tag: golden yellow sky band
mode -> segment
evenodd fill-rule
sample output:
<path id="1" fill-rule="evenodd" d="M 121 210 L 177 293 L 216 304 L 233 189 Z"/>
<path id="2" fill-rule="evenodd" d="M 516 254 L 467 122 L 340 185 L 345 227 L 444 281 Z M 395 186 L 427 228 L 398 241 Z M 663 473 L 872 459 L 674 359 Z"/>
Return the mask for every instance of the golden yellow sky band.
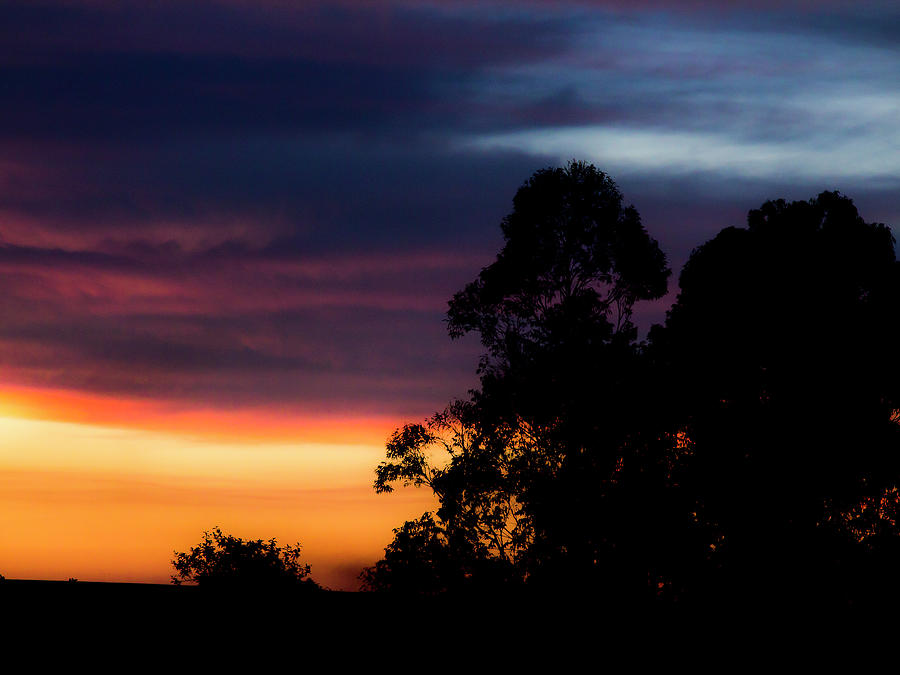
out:
<path id="1" fill-rule="evenodd" d="M 104 581 L 168 582 L 173 550 L 185 550 L 200 539 L 202 531 L 219 524 L 225 531 L 246 538 L 276 538 L 283 543 L 301 542 L 315 579 L 333 588 L 356 589 L 359 569 L 377 560 L 392 537 L 391 529 L 435 506 L 427 491 L 410 490 L 379 496 L 371 489 L 374 468 L 383 457 L 383 441 L 350 443 L 348 427 L 336 428 L 334 442 L 326 442 L 326 421 L 317 430 L 320 441 L 288 440 L 280 433 L 200 433 L 204 427 L 192 419 L 193 427 L 176 418 L 171 431 L 39 419 L 60 411 L 36 406 L 39 397 L 18 399 L 8 394 L 0 399 L 0 550 L 0 573 L 9 578 L 77 579 Z M 46 397 L 56 405 L 84 403 L 86 397 L 53 394 Z M 141 407 L 127 401 L 114 410 L 110 418 Z M 252 429 L 253 415 L 243 413 L 241 430 Z M 157 412 L 150 426 L 164 426 L 165 416 Z M 261 430 L 268 421 L 262 415 L 255 424 Z"/>

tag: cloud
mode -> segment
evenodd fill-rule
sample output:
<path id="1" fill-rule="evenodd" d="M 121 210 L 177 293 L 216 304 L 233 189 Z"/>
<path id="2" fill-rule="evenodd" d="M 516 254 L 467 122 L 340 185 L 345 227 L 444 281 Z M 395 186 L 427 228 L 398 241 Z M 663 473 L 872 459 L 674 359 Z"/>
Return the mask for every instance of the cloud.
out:
<path id="1" fill-rule="evenodd" d="M 740 141 L 727 134 L 672 130 L 651 130 L 612 126 L 599 127 L 561 127 L 486 136 L 475 140 L 474 145 L 484 151 L 518 149 L 553 156 L 561 163 L 574 156 L 584 157 L 617 172 L 636 173 L 717 174 L 755 179 L 775 179 L 831 182 L 839 178 L 855 180 L 868 179 L 894 186 L 900 169 L 900 130 L 883 127 L 872 129 L 869 134 L 845 139 L 808 138 L 792 142 L 758 142 Z"/>
<path id="2" fill-rule="evenodd" d="M 0 368 L 7 380 L 24 385 L 217 406 L 268 406 L 375 414 L 423 414 L 472 387 L 478 346 L 448 342 L 442 321 L 447 299 L 491 260 L 501 243 L 498 225 L 519 185 L 535 170 L 576 157 L 591 160 L 615 178 L 678 268 L 694 247 L 726 225 L 741 225 L 747 210 L 773 197 L 804 198 L 834 187 L 856 197 L 866 218 L 896 222 L 897 163 L 896 10 L 828 3 L 609 2 L 383 2 L 299 3 L 200 2 L 196 3 L 6 2 L 0 11 L 0 210 Z M 638 309 L 645 323 L 661 318 L 662 305 Z"/>
<path id="3" fill-rule="evenodd" d="M 302 258 L 279 247 L 254 248 L 238 244 L 197 252 L 141 244 L 125 247 L 131 255 L 15 246 L 0 247 L 0 279 L 5 291 L 0 301 L 0 365 L 7 379 L 49 387 L 175 400 L 213 401 L 223 405 L 256 405 L 281 401 L 302 410 L 352 409 L 367 413 L 419 408 L 422 396 L 437 388 L 450 398 L 454 383 L 461 393 L 469 386 L 475 354 L 468 348 L 448 350 L 440 310 L 453 290 L 476 272 L 480 262 L 468 255 L 427 251 L 403 253 L 387 258 L 380 254 Z"/>

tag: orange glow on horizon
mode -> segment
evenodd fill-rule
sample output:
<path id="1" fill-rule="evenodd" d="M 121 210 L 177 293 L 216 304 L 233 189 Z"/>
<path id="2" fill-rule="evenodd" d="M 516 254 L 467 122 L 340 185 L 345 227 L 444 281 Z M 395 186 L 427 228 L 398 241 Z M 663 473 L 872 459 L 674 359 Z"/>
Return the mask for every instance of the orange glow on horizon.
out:
<path id="1" fill-rule="evenodd" d="M 384 439 L 398 421 L 319 418 L 300 421 L 263 412 L 189 411 L 178 413 L 159 403 L 107 398 L 78 393 L 15 389 L 0 393 L 0 525 L 0 573 L 9 578 L 64 579 L 73 577 L 86 581 L 168 582 L 174 550 L 185 550 L 199 542 L 203 531 L 216 526 L 243 539 L 276 538 L 283 544 L 300 542 L 314 579 L 332 588 L 356 590 L 358 571 L 376 561 L 392 537 L 392 528 L 435 507 L 431 493 L 424 490 L 402 490 L 390 495 L 376 495 L 372 487 L 375 466 L 384 456 Z"/>
<path id="2" fill-rule="evenodd" d="M 256 485 L 227 485 L 179 480 L 155 480 L 103 472 L 75 474 L 63 471 L 0 471 L 0 570 L 7 578 L 134 582 L 168 583 L 172 573 L 171 562 L 174 550 L 185 551 L 200 541 L 203 531 L 218 525 L 226 532 L 248 539 L 276 537 L 281 544 L 301 542 L 304 561 L 312 565 L 312 578 L 331 588 L 354 591 L 358 586 L 356 578 L 363 567 L 375 563 L 392 536 L 391 529 L 433 507 L 424 491 L 407 491 L 392 495 L 375 495 L 371 488 L 274 489 Z"/>

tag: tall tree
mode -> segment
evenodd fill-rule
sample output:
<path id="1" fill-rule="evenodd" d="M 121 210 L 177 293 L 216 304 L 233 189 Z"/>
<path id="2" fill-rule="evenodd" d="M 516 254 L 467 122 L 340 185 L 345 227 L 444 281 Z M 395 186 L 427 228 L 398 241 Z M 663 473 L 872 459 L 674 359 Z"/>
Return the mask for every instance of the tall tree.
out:
<path id="1" fill-rule="evenodd" d="M 564 168 L 539 170 L 520 188 L 513 201 L 513 211 L 501 222 L 505 243 L 496 260 L 449 302 L 448 325 L 452 337 L 476 331 L 487 350 L 480 364 L 481 388 L 474 399 L 489 426 L 525 430 L 534 441 L 521 446 L 515 485 L 533 531 L 530 572 L 534 579 L 554 580 L 621 575 L 597 573 L 630 548 L 610 540 L 623 514 L 613 495 L 619 494 L 623 454 L 646 415 L 647 377 L 631 319 L 633 303 L 665 295 L 669 273 L 664 254 L 642 225 L 637 210 L 624 204 L 622 195 L 611 178 L 588 163 L 573 162 Z"/>
<path id="2" fill-rule="evenodd" d="M 647 507 L 652 499 L 629 497 L 625 516 L 622 485 L 626 475 L 643 480 L 667 461 L 660 453 L 647 451 L 646 406 L 649 377 L 631 319 L 633 303 L 663 296 L 669 273 L 664 255 L 643 227 L 636 209 L 626 205 L 614 181 L 590 164 L 572 161 L 567 167 L 539 170 L 516 192 L 511 213 L 501 222 L 505 244 L 495 260 L 449 302 L 448 327 L 452 338 L 476 331 L 487 351 L 480 362 L 481 387 L 465 405 L 465 427 L 474 443 L 456 443 L 447 469 L 437 472 L 423 460 L 422 448 L 434 443 L 433 427 L 405 427 L 389 444 L 388 461 L 379 468 L 377 488 L 384 489 L 387 480 L 407 480 L 432 487 L 442 503 L 438 514 L 448 539 L 459 527 L 474 537 L 469 548 L 507 559 L 530 583 L 585 583 L 602 578 L 621 586 L 627 570 L 638 569 L 636 585 L 648 587 L 647 565 L 633 563 L 645 554 L 653 519 Z M 507 531 L 509 547 L 498 543 L 497 531 Z"/>
<path id="3" fill-rule="evenodd" d="M 665 293 L 669 273 L 664 254 L 643 227 L 636 209 L 624 205 L 622 195 L 611 178 L 588 163 L 571 162 L 567 167 L 539 170 L 519 189 L 513 201 L 513 210 L 501 223 L 505 243 L 495 261 L 449 301 L 448 326 L 451 338 L 476 331 L 487 351 L 480 362 L 481 388 L 477 398 L 485 413 L 488 408 L 510 424 L 521 420 L 538 429 L 554 428 L 557 440 L 569 444 L 571 452 L 579 452 L 586 440 L 613 430 L 610 422 L 631 405 L 636 330 L 630 320 L 634 301 L 659 298 Z"/>

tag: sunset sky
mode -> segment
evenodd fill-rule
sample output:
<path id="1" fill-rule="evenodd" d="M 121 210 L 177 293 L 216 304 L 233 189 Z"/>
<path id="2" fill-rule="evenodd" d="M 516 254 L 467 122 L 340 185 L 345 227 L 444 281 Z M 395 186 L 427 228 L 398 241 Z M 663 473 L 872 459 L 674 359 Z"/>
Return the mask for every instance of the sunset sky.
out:
<path id="1" fill-rule="evenodd" d="M 835 188 L 854 198 L 865 220 L 900 224 L 900 6 L 895 2 L 797 1 L 467 1 L 107 0 L 4 0 L 0 5 L 0 535 L 0 573 L 6 577 L 167 582 L 173 549 L 184 550 L 215 524 L 239 536 L 301 542 L 316 579 L 334 588 L 355 588 L 359 568 L 376 560 L 395 526 L 431 507 L 426 493 L 374 494 L 371 485 L 385 438 L 395 426 L 428 415 L 476 384 L 477 340 L 449 341 L 442 320 L 448 298 L 490 262 L 501 245 L 499 225 L 518 186 L 535 170 L 578 157 L 611 174 L 678 271 L 692 249 L 769 198 L 804 199 Z M 663 319 L 667 301 L 636 309 L 642 329 Z"/>

